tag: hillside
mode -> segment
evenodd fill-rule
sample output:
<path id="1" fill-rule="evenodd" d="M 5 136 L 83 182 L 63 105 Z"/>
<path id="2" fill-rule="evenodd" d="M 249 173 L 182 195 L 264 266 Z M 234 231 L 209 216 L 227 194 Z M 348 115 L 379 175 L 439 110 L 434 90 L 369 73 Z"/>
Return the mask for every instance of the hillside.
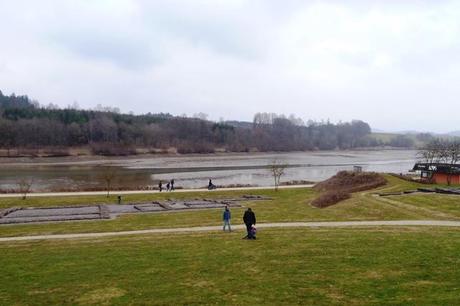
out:
<path id="1" fill-rule="evenodd" d="M 269 113 L 257 113 L 253 123 L 235 121 L 217 122 L 162 113 L 158 114 L 147 113 L 142 115 L 122 114 L 115 108 L 108 107 L 95 110 L 61 109 L 54 105 L 44 107 L 26 96 L 4 95 L 0 91 L 0 147 L 3 155 L 11 156 L 26 155 L 69 155 L 70 149 L 87 148 L 79 151 L 103 155 L 125 155 L 146 152 L 210 153 L 218 151 L 235 152 L 261 151 L 292 151 L 349 149 L 376 145 L 369 142 L 367 137 L 371 132 L 368 124 L 359 120 L 343 123 L 333 124 L 329 122 L 310 122 L 307 127 L 300 119 Z"/>

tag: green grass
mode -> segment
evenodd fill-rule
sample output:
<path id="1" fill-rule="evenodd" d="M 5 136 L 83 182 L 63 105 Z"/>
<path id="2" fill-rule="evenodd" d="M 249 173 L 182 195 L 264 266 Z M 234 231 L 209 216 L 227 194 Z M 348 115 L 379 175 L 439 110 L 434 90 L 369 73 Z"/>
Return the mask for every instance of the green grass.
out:
<path id="1" fill-rule="evenodd" d="M 436 194 L 407 194 L 409 195 L 394 196 L 388 197 L 392 200 L 402 203 L 406 205 L 410 205 L 422 209 L 431 210 L 439 212 L 448 215 L 453 219 L 460 218 L 460 196 L 456 195 Z"/>
<path id="2" fill-rule="evenodd" d="M 405 134 L 385 133 L 371 133 L 368 137 L 384 143 L 384 144 L 389 145 L 393 139 L 397 138 L 399 136 L 403 136 L 412 139 L 414 143 L 414 148 L 418 148 L 426 144 L 422 141 L 418 139 L 416 134 Z"/>
<path id="3" fill-rule="evenodd" d="M 392 133 L 374 132 L 369 135 L 369 137 L 370 137 L 383 142 L 385 143 L 389 143 L 392 139 L 396 138 L 399 134 Z"/>
<path id="4" fill-rule="evenodd" d="M 272 229 L 261 230 L 256 241 L 241 240 L 242 232 L 226 233 L 215 232 L 196 234 L 156 235 L 86 240 L 0 243 L 1 254 L 0 305 L 102 305 L 106 304 L 179 305 L 425 305 L 460 305 L 460 259 L 460 230 L 454 229 L 402 227 L 396 228 L 356 229 Z"/>
<path id="5" fill-rule="evenodd" d="M 130 194 L 122 196 L 124 203 L 152 201 L 153 200 L 163 200 L 171 198 L 178 199 L 203 198 L 228 198 L 237 197 L 246 194 L 257 194 L 269 196 L 274 196 L 287 194 L 293 191 L 306 190 L 310 193 L 314 193 L 311 188 L 297 189 L 281 189 L 276 193 L 271 187 L 264 190 L 252 190 L 230 191 L 220 190 L 209 192 L 185 192 L 171 193 L 165 192 L 161 193 L 141 194 Z M 102 195 L 90 195 L 42 197 L 28 197 L 24 200 L 19 197 L 5 198 L 0 198 L 0 209 L 5 208 L 18 206 L 23 207 L 45 207 L 54 206 L 77 205 L 100 204 L 116 204 L 118 195 L 114 190 L 109 197 Z M 413 182 L 405 181 L 390 175 L 384 175 L 389 182 L 387 185 L 376 190 L 391 191 L 397 191 L 414 189 L 420 186 L 427 186 Z"/>
<path id="6" fill-rule="evenodd" d="M 431 207 L 429 200 L 416 204 L 397 205 L 374 196 L 373 193 L 416 189 L 419 184 L 402 180 L 392 176 L 386 176 L 389 183 L 379 189 L 354 194 L 352 198 L 333 206 L 323 209 L 315 208 L 309 204 L 317 194 L 312 188 L 290 189 L 280 189 L 277 193 L 273 189 L 246 191 L 227 191 L 188 193 L 174 193 L 127 195 L 123 197 L 125 202 L 138 202 L 172 198 L 178 199 L 185 198 L 209 198 L 214 197 L 227 198 L 235 197 L 245 194 L 262 195 L 272 197 L 273 201 L 244 202 L 243 206 L 250 206 L 256 213 L 258 222 L 322 221 L 369 220 L 435 219 L 455 219 L 456 215 L 443 215 L 432 209 L 421 209 L 417 206 Z M 219 225 L 221 221 L 221 209 L 144 214 L 123 215 L 113 220 L 106 220 L 71 222 L 49 223 L 0 226 L 0 236 L 11 236 L 95 232 L 130 230 L 172 227 Z M 116 196 L 108 199 L 104 196 L 86 196 L 82 197 L 60 197 L 17 199 L 1 199 L 0 203 L 3 207 L 14 206 L 28 206 L 81 205 L 91 203 L 115 203 Z M 240 223 L 244 208 L 232 208 L 233 218 L 233 223 Z"/>
<path id="7" fill-rule="evenodd" d="M 170 193 L 132 194 L 122 196 L 124 203 L 141 202 L 145 202 L 155 200 L 163 200 L 171 198 L 178 199 L 203 198 L 231 198 L 240 196 L 246 194 L 256 194 L 269 196 L 284 197 L 294 193 L 300 190 L 302 194 L 315 194 L 311 188 L 297 189 L 281 189 L 277 192 L 269 188 L 265 190 L 229 191 L 222 190 L 209 192 L 190 192 Z M 117 203 L 117 193 L 112 191 L 111 196 L 107 197 L 104 195 L 95 195 L 87 196 L 83 195 L 75 196 L 34 197 L 28 197 L 24 200 L 20 198 L 0 198 L 0 209 L 17 206 L 22 207 L 43 207 L 56 206 L 77 205 L 100 204 L 113 204 Z M 412 182 L 405 181 L 390 175 L 384 175 L 389 183 L 385 186 L 375 191 L 398 191 L 414 189 L 421 186 L 427 186 Z"/>
<path id="8" fill-rule="evenodd" d="M 224 233 L 220 232 L 144 235 L 107 238 L 0 243 L 0 305 L 139 305 L 343 305 L 456 305 L 460 304 L 460 248 L 460 229 L 428 227 L 377 227 L 371 228 L 297 229 L 260 229 L 257 241 L 242 240 L 243 232 Z M 242 204 L 253 207 L 259 222 L 302 221 L 428 219 L 460 219 L 460 196 L 416 194 L 376 198 L 375 193 L 416 189 L 418 184 L 387 176 L 388 184 L 378 189 L 354 194 L 351 199 L 324 209 L 313 208 L 309 203 L 318 194 L 312 189 L 296 189 L 240 191 L 226 191 L 195 193 L 146 194 L 123 196 L 126 202 L 140 202 L 170 198 L 236 197 L 243 194 L 255 194 L 273 197 L 272 201 L 248 202 Z M 112 231 L 170 227 L 216 225 L 221 224 L 221 210 L 207 210 L 125 215 L 113 220 L 0 226 L 0 236 Z M 114 203 L 116 197 L 88 196 L 18 199 L 0 199 L 0 207 L 22 206 L 82 205 L 92 203 Z M 240 223 L 244 208 L 233 208 L 233 224 Z"/>

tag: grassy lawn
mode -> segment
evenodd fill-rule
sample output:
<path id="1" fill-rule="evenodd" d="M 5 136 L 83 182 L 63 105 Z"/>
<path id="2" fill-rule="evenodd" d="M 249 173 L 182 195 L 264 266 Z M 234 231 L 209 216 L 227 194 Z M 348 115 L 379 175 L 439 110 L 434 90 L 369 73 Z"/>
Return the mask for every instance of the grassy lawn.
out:
<path id="1" fill-rule="evenodd" d="M 170 198 L 178 199 L 203 198 L 232 198 L 247 194 L 257 194 L 269 196 L 282 197 L 288 194 L 301 190 L 310 195 L 315 194 L 311 188 L 299 189 L 281 189 L 277 193 L 271 188 L 267 188 L 266 190 L 226 191 L 222 189 L 214 191 L 194 192 L 167 193 L 169 192 L 146 194 L 137 194 L 123 195 L 123 203 L 144 202 L 155 200 L 164 200 Z M 109 197 L 102 195 L 95 195 L 87 196 L 83 195 L 75 196 L 35 197 L 28 197 L 24 200 L 18 197 L 14 198 L 0 198 L 0 209 L 18 206 L 23 207 L 45 207 L 54 206 L 77 205 L 100 204 L 113 204 L 117 203 L 117 192 L 113 191 Z M 385 186 L 376 190 L 391 191 L 400 191 L 414 189 L 420 186 L 427 186 L 411 182 L 405 181 L 390 175 L 384 175 L 389 183 Z"/>
<path id="2" fill-rule="evenodd" d="M 90 240 L 23 242 L 0 244 L 1 257 L 0 304 L 31 305 L 102 305 L 106 304 L 185 305 L 209 304 L 216 305 L 364 305 L 460 305 L 460 259 L 460 229 L 399 227 L 395 228 L 357 229 L 272 229 L 261 230 L 256 241 L 241 240 L 242 232 L 228 233 L 213 232 L 197 234 L 153 235 Z"/>
<path id="3" fill-rule="evenodd" d="M 241 240 L 243 232 L 223 233 L 219 232 L 152 235 L 90 239 L 0 243 L 0 305 L 102 305 L 107 304 L 192 305 L 204 304 L 221 305 L 370 305 L 460 305 L 460 251 L 460 229 L 452 228 L 406 227 L 383 227 L 378 228 L 294 229 L 260 229 L 257 241 Z M 417 189 L 417 184 L 387 176 L 389 183 L 379 189 L 354 194 L 351 199 L 324 209 L 315 208 L 309 204 L 317 194 L 313 189 L 283 189 L 279 191 L 267 190 L 127 195 L 123 199 L 129 203 L 174 198 L 227 198 L 247 194 L 254 194 L 272 197 L 272 201 L 246 202 L 242 204 L 254 208 L 259 222 L 302 221 L 432 219 L 460 219 L 460 197 L 429 194 L 415 194 L 376 198 L 375 193 Z M 112 231 L 170 227 L 221 225 L 221 210 L 203 210 L 164 213 L 124 215 L 114 220 L 0 226 L 0 236 L 13 236 L 43 234 Z M 0 207 L 24 206 L 83 205 L 93 203 L 115 203 L 115 196 L 108 199 L 104 196 L 30 198 L 24 201 L 19 199 L 0 199 Z M 244 208 L 233 208 L 233 224 L 240 223 Z"/>
<path id="4" fill-rule="evenodd" d="M 320 221 L 371 220 L 434 219 L 456 219 L 460 214 L 442 214 L 437 212 L 436 202 L 430 203 L 431 196 L 417 204 L 408 203 L 404 205 L 391 203 L 381 198 L 375 197 L 372 193 L 381 192 L 408 190 L 417 188 L 418 184 L 401 180 L 391 176 L 387 176 L 389 183 L 385 186 L 376 190 L 354 194 L 352 198 L 336 205 L 321 209 L 313 207 L 310 203 L 317 193 L 310 188 L 292 189 L 281 189 L 277 192 L 270 190 L 200 192 L 198 193 L 175 193 L 128 195 L 124 196 L 124 202 L 139 202 L 170 198 L 209 198 L 213 197 L 230 198 L 245 194 L 253 194 L 273 197 L 272 201 L 247 202 L 242 204 L 252 207 L 257 215 L 258 222 Z M 51 223 L 0 226 L 0 236 L 16 236 L 25 235 L 114 231 L 170 227 L 217 225 L 221 223 L 221 210 L 210 209 L 206 210 L 124 215 L 112 220 Z M 77 197 L 29 198 L 24 201 L 20 199 L 0 199 L 0 205 L 4 207 L 17 206 L 31 206 L 78 205 L 93 203 L 115 203 L 115 196 L 108 199 L 104 196 L 83 196 Z M 241 218 L 245 208 L 232 208 L 233 218 L 233 223 L 241 223 Z M 420 209 L 421 206 L 428 209 Z"/>
<path id="5" fill-rule="evenodd" d="M 452 219 L 456 218 L 460 218 L 460 196 L 456 195 L 436 194 L 407 194 L 409 195 L 394 196 L 388 197 L 391 199 L 402 203 L 420 208 L 425 209 L 435 210 L 452 216 Z"/>

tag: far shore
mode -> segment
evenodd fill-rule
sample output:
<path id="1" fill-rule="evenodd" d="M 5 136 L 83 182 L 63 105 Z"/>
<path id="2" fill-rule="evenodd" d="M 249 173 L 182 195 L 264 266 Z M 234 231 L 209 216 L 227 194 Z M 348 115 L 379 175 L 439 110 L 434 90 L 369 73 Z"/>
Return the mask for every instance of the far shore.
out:
<path id="1" fill-rule="evenodd" d="M 174 152 L 150 153 L 142 153 L 126 155 L 112 155 L 114 156 L 87 154 L 77 155 L 54 156 L 48 155 L 26 156 L 13 156 L 7 157 L 2 150 L 5 151 L 4 149 L 0 149 L 0 163 L 3 166 L 23 166 L 28 165 L 32 166 L 49 165 L 86 165 L 115 164 L 129 160 L 134 162 L 156 158 L 181 157 L 224 156 L 247 156 L 270 155 L 295 154 L 325 154 L 329 153 L 334 154 L 373 151 L 415 151 L 415 148 L 376 147 L 372 148 L 356 148 L 348 150 L 325 150 L 303 151 L 274 151 L 260 152 L 256 151 L 246 152 L 233 152 L 217 151 L 213 153 L 196 153 L 182 154 Z"/>

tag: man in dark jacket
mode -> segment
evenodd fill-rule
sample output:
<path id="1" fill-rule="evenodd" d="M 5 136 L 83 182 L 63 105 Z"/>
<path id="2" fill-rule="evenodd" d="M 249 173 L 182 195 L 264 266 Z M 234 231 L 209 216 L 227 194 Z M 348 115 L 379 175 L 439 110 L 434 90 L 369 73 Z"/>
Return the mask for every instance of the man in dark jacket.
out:
<path id="1" fill-rule="evenodd" d="M 256 224 L 256 218 L 254 212 L 250 209 L 252 208 L 248 208 L 245 212 L 243 218 L 243 220 L 246 226 L 247 230 L 247 236 L 244 238 L 251 239 L 255 239 L 255 237 L 253 234 L 252 230 L 252 226 Z"/>

